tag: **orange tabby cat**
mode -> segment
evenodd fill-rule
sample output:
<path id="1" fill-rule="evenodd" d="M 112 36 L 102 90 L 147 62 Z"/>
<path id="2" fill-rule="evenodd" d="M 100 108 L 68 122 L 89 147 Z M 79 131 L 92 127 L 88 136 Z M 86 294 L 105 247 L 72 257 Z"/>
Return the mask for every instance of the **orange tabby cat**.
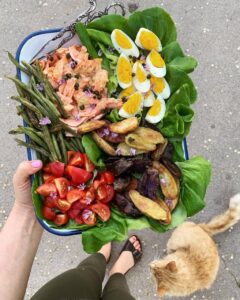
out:
<path id="1" fill-rule="evenodd" d="M 235 224 L 240 220 L 240 194 L 237 194 L 230 200 L 229 209 L 223 214 L 214 218 L 207 224 L 197 224 L 190 222 L 184 223 L 175 230 L 168 242 L 167 247 L 167 251 L 168 255 L 164 258 L 160 260 L 153 261 L 150 265 L 151 270 L 157 282 L 157 289 L 159 297 L 168 296 L 187 296 L 198 290 L 206 288 L 210 288 L 216 277 L 219 267 L 219 261 L 220 261 L 217 247 L 211 236 L 221 232 L 223 232 Z"/>

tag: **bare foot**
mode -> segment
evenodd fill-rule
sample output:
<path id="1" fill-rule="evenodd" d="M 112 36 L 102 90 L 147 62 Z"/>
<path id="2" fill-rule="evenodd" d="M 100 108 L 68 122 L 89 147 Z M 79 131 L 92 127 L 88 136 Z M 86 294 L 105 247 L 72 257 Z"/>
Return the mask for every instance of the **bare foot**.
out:
<path id="1" fill-rule="evenodd" d="M 118 259 L 115 263 L 110 271 L 109 276 L 110 276 L 116 273 L 126 274 L 128 270 L 130 270 L 134 265 L 134 260 L 132 252 L 128 251 L 123 251 L 120 255 Z M 136 237 L 137 236 L 132 236 L 129 240 L 133 245 L 136 250 L 141 251 L 141 246 L 139 242 Z"/>
<path id="2" fill-rule="evenodd" d="M 108 243 L 103 246 L 102 247 L 98 252 L 99 253 L 103 254 L 106 260 L 106 262 L 108 262 L 110 257 L 111 251 L 111 242 Z"/>

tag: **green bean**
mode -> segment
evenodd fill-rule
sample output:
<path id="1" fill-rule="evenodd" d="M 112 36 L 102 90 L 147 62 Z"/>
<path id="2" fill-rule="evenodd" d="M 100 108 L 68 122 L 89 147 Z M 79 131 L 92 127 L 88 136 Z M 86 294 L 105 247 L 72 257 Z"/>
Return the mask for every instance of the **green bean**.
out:
<path id="1" fill-rule="evenodd" d="M 78 148 L 74 143 L 72 138 L 69 142 L 70 148 L 69 150 L 72 150 L 77 152 L 78 150 Z"/>
<path id="2" fill-rule="evenodd" d="M 81 138 L 79 137 L 80 138 L 76 137 L 75 139 L 78 146 L 80 152 L 84 152 L 84 150 L 81 142 Z"/>
<path id="3" fill-rule="evenodd" d="M 30 75 L 29 71 L 20 64 L 9 51 L 8 53 L 8 57 L 11 62 L 19 69 L 23 72 L 28 75 Z"/>
<path id="4" fill-rule="evenodd" d="M 68 160 L 67 156 L 67 152 L 66 147 L 64 141 L 63 135 L 61 131 L 60 133 L 59 131 L 58 136 L 60 144 L 61 151 L 63 160 L 64 163 L 67 164 L 67 160 Z"/>
<path id="5" fill-rule="evenodd" d="M 57 121 L 60 116 L 59 112 L 53 104 L 53 103 L 49 101 L 45 98 L 44 97 L 37 94 L 32 90 L 25 84 L 19 80 L 15 78 L 11 77 L 8 77 L 9 79 L 13 81 L 30 94 L 30 95 L 38 100 L 40 105 L 42 104 L 45 105 L 44 111 L 42 108 L 41 110 L 45 112 L 43 113 L 48 116 L 55 121 Z M 46 108 L 46 106 L 47 104 L 48 108 Z M 36 102 L 35 105 L 37 105 Z"/>
<path id="6" fill-rule="evenodd" d="M 66 147 L 66 149 L 71 151 L 72 149 L 72 148 L 69 142 L 65 139 L 64 138 L 64 143 Z"/>
<path id="7" fill-rule="evenodd" d="M 45 156 L 49 158 L 50 158 L 51 161 L 52 159 L 52 158 L 51 154 L 42 148 L 30 142 L 31 143 L 27 143 L 19 139 L 15 139 L 15 140 L 19 146 L 22 146 L 33 149 Z"/>
<path id="8" fill-rule="evenodd" d="M 48 126 L 43 126 L 43 132 L 44 138 L 52 156 L 53 160 L 56 161 L 58 160 L 57 154 L 55 150 L 55 148 L 53 144 L 53 142 L 51 138 L 51 136 L 47 127 Z"/>
<path id="9" fill-rule="evenodd" d="M 27 113 L 26 113 L 21 105 L 17 106 L 16 107 L 18 116 L 19 115 L 21 115 L 22 118 L 29 126 L 31 123 L 28 117 Z"/>
<path id="10" fill-rule="evenodd" d="M 60 150 L 58 146 L 57 140 L 54 134 L 51 134 L 51 137 L 53 142 L 54 148 L 56 152 L 58 159 L 58 161 L 62 161 L 62 158 Z"/>
<path id="11" fill-rule="evenodd" d="M 42 70 L 38 62 L 36 62 L 35 68 L 37 72 L 39 80 L 44 84 L 44 88 L 49 98 L 53 100 L 54 103 L 56 101 L 58 105 L 59 110 L 61 114 L 64 118 L 67 118 L 68 115 L 64 108 L 63 104 L 60 98 L 54 90 L 51 84 L 46 76 L 44 75 Z M 55 98 L 55 101 L 54 100 Z"/>
<path id="12" fill-rule="evenodd" d="M 48 150 L 48 146 L 46 144 L 43 140 L 43 139 L 38 136 L 35 131 L 27 127 L 19 126 L 19 130 L 23 131 L 21 132 L 29 136 L 31 140 L 38 144 L 38 145 L 42 147 L 46 150 Z"/>
<path id="13" fill-rule="evenodd" d="M 34 112 L 29 109 L 25 107 L 25 110 L 28 117 L 30 121 L 31 126 L 32 126 L 38 129 L 41 129 L 41 126 L 39 125 L 39 121 L 37 117 Z"/>
<path id="14" fill-rule="evenodd" d="M 34 106 L 31 102 L 30 103 L 28 99 L 20 97 L 21 96 L 12 96 L 11 99 L 15 100 L 21 103 L 25 106 L 30 110 L 34 112 L 37 116 L 37 117 L 41 118 L 42 116 L 42 115 L 38 108 L 35 107 L 37 106 Z"/>
<path id="15" fill-rule="evenodd" d="M 38 75 L 38 74 L 34 67 L 29 64 L 25 61 L 23 61 L 21 62 L 23 66 L 27 69 L 30 74 L 31 75 L 35 76 L 37 79 Z"/>

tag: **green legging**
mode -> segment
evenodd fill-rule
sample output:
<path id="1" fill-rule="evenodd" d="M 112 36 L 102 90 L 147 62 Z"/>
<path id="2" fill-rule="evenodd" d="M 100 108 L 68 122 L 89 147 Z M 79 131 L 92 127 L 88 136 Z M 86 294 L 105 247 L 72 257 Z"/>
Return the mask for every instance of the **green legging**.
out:
<path id="1" fill-rule="evenodd" d="M 102 293 L 102 283 L 105 275 L 106 267 L 106 261 L 104 255 L 97 253 L 90 256 L 82 262 L 81 262 L 77 268 L 65 272 L 44 285 L 30 300 L 106 300 L 136 300 L 131 295 L 124 275 L 118 273 L 111 276 Z"/>

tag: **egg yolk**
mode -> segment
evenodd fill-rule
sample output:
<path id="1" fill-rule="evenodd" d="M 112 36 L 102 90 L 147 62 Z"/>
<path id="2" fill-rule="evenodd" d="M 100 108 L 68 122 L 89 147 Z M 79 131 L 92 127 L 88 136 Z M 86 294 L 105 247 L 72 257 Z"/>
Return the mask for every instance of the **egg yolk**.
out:
<path id="1" fill-rule="evenodd" d="M 154 92 L 157 93 L 157 94 L 162 92 L 165 87 L 165 83 L 163 79 L 164 78 L 158 78 L 153 76 L 151 77 L 151 81 L 152 87 Z"/>
<path id="2" fill-rule="evenodd" d="M 152 50 L 150 54 L 150 61 L 152 62 L 153 66 L 160 68 L 164 67 L 165 65 L 165 63 L 161 56 L 156 50 Z"/>
<path id="3" fill-rule="evenodd" d="M 143 69 L 143 67 L 140 67 L 142 66 L 138 63 L 136 71 L 136 77 L 138 81 L 142 83 L 142 82 L 146 81 L 146 75 Z"/>
<path id="4" fill-rule="evenodd" d="M 158 115 L 161 111 L 161 102 L 158 100 L 156 100 L 151 108 L 149 109 L 148 114 L 150 116 L 154 116 Z"/>
<path id="5" fill-rule="evenodd" d="M 138 92 L 137 92 L 130 96 L 128 100 L 122 107 L 127 113 L 132 114 L 133 114 L 137 113 L 141 105 L 142 101 L 142 97 L 140 93 Z"/>
<path id="6" fill-rule="evenodd" d="M 152 32 L 144 31 L 142 31 L 139 39 L 142 46 L 143 47 L 148 50 L 152 50 L 153 49 L 158 50 L 159 44 L 159 40 L 157 36 Z"/>
<path id="7" fill-rule="evenodd" d="M 131 82 L 132 78 L 132 67 L 130 61 L 129 61 L 124 57 L 120 57 L 118 63 L 117 70 L 118 76 L 118 80 L 124 83 L 128 83 Z"/>
<path id="8" fill-rule="evenodd" d="M 123 90 L 122 90 L 120 94 L 119 93 L 119 98 L 127 97 L 134 93 L 135 91 L 135 89 L 133 85 L 128 88 Z"/>
<path id="9" fill-rule="evenodd" d="M 132 46 L 131 42 L 126 35 L 121 32 L 120 30 L 116 30 L 115 33 L 115 35 L 116 41 L 121 48 L 128 49 L 132 48 Z"/>

